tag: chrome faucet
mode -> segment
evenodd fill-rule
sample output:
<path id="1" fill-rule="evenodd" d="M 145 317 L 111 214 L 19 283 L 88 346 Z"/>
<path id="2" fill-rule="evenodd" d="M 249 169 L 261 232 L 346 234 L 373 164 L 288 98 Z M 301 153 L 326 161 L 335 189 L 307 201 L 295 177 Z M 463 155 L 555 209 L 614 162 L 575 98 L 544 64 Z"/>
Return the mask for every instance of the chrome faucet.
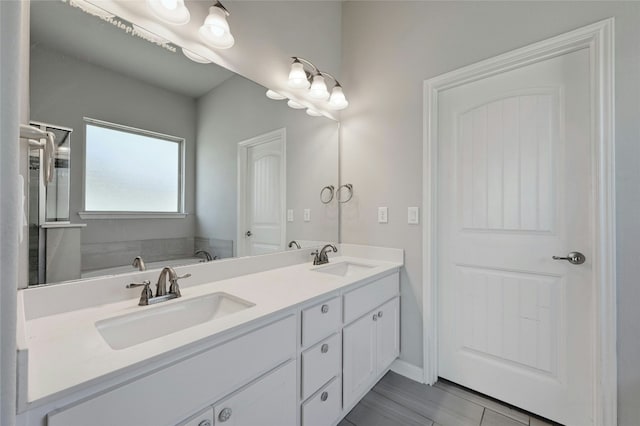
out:
<path id="1" fill-rule="evenodd" d="M 210 252 L 206 250 L 202 249 L 200 249 L 195 252 L 195 256 L 204 255 L 204 259 L 203 261 L 209 262 L 213 260 L 213 258 Z"/>
<path id="2" fill-rule="evenodd" d="M 134 268 L 138 268 L 139 271 L 145 271 L 146 269 L 146 267 L 144 261 L 141 256 L 136 256 L 133 261 L 132 264 L 132 265 Z"/>
<path id="3" fill-rule="evenodd" d="M 140 295 L 139 306 L 145 306 L 176 298 L 181 297 L 181 293 L 179 288 L 178 279 L 187 278 L 191 276 L 189 273 L 182 276 L 178 276 L 175 270 L 171 267 L 164 267 L 159 276 L 156 286 L 156 295 L 154 297 L 150 288 L 151 281 L 146 280 L 141 283 L 131 283 L 126 286 L 126 288 L 133 288 L 143 286 L 141 297 Z M 168 293 L 167 292 L 167 275 L 169 280 L 170 285 Z"/>
<path id="4" fill-rule="evenodd" d="M 295 240 L 293 240 L 289 242 L 288 247 L 291 248 L 295 245 L 297 249 L 300 249 L 301 247 L 299 243 Z"/>
<path id="5" fill-rule="evenodd" d="M 335 254 L 338 251 L 336 246 L 331 244 L 326 244 L 318 253 L 318 249 L 310 254 L 314 256 L 313 265 L 320 265 L 324 264 L 329 263 L 329 261 L 327 253 L 328 249 L 332 249 Z"/>

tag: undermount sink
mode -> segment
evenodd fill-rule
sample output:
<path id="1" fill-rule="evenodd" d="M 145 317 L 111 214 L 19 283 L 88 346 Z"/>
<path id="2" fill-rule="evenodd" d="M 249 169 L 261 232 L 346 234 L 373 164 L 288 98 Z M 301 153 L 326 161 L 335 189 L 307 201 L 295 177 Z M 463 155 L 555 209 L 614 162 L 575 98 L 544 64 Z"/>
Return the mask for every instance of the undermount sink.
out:
<path id="1" fill-rule="evenodd" d="M 340 276 L 351 276 L 370 269 L 375 266 L 365 264 L 355 263 L 346 261 L 327 265 L 314 269 L 314 271 L 324 273 Z"/>
<path id="2" fill-rule="evenodd" d="M 95 325 L 102 336 L 112 349 L 119 350 L 179 331 L 250 308 L 255 304 L 225 293 L 219 292 L 196 298 L 182 301 L 178 301 L 128 314 L 98 321 Z"/>

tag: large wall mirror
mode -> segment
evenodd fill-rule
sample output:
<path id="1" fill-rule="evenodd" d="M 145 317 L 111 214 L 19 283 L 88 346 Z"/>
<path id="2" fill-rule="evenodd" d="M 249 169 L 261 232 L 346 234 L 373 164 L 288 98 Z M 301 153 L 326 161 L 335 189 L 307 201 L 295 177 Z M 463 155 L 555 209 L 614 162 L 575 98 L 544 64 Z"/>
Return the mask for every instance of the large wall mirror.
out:
<path id="1" fill-rule="evenodd" d="M 255 255 L 338 241 L 339 208 L 332 189 L 338 187 L 338 122 L 322 117 L 313 117 L 265 97 L 266 88 L 212 63 L 200 63 L 186 57 L 181 48 L 163 41 L 128 22 L 116 25 L 66 1 L 31 1 L 30 113 L 32 124 L 57 134 L 54 181 L 45 183 L 38 150 L 30 158 L 29 195 L 30 285 L 52 283 L 134 271 L 141 267 L 139 257 L 147 269 L 241 256 Z"/>

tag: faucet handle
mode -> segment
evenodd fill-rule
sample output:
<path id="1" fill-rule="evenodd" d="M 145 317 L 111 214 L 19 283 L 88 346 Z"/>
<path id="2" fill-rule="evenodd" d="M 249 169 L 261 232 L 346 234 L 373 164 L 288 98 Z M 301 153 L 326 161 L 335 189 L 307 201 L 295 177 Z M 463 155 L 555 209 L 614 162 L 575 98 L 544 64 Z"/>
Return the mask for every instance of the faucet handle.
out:
<path id="1" fill-rule="evenodd" d="M 133 288 L 137 287 L 144 286 L 140 297 L 139 304 L 141 306 L 145 306 L 149 304 L 149 300 L 153 297 L 150 287 L 151 282 L 149 280 L 145 280 L 141 283 L 130 283 L 126 285 L 126 288 Z"/>
<path id="2" fill-rule="evenodd" d="M 176 276 L 175 279 L 171 280 L 169 291 L 170 294 L 175 294 L 176 297 L 181 297 L 181 294 L 178 282 L 179 279 L 187 278 L 191 277 L 191 273 L 188 273 L 182 276 Z"/>

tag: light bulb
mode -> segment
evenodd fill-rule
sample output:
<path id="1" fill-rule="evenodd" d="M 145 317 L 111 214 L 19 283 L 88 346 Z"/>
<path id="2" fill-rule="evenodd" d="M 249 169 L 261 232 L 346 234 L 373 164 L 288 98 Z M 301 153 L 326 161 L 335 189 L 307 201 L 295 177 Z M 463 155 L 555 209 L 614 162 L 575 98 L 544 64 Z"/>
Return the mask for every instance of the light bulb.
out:
<path id="1" fill-rule="evenodd" d="M 269 98 L 275 100 L 281 100 L 286 99 L 286 96 L 284 96 L 277 92 L 270 89 L 268 91 L 267 89 L 266 96 Z"/>
<path id="2" fill-rule="evenodd" d="M 147 4 L 148 6 L 155 16 L 164 22 L 174 25 L 183 25 L 189 22 L 190 18 L 190 13 L 184 3 L 184 0 L 147 0 Z"/>
<path id="3" fill-rule="evenodd" d="M 296 109 L 304 109 L 305 107 L 305 106 L 293 100 L 289 100 L 287 103 L 289 107 Z"/>
<path id="4" fill-rule="evenodd" d="M 185 56 L 191 60 L 197 63 L 204 64 L 208 64 L 213 62 L 202 56 L 183 48 L 182 47 L 182 51 Z"/>
<path id="5" fill-rule="evenodd" d="M 309 93 L 309 96 L 315 99 L 325 100 L 330 97 L 328 92 L 324 77 L 320 74 L 316 74 L 313 78 Z"/>
<path id="6" fill-rule="evenodd" d="M 329 101 L 329 105 L 331 109 L 337 110 L 341 110 L 346 108 L 349 104 L 344 94 L 341 86 L 337 85 L 333 88 Z"/>
<path id="7" fill-rule="evenodd" d="M 213 6 L 209 10 L 209 14 L 205 19 L 204 23 L 199 30 L 200 37 L 207 43 L 213 47 L 221 49 L 226 49 L 232 47 L 235 42 L 234 38 L 231 33 L 229 25 L 226 19 L 226 12 L 221 7 Z"/>
<path id="8" fill-rule="evenodd" d="M 307 115 L 311 116 L 316 117 L 322 116 L 322 114 L 317 111 L 310 108 L 309 107 L 306 111 Z"/>
<path id="9" fill-rule="evenodd" d="M 309 82 L 305 71 L 302 63 L 296 60 L 292 63 L 291 70 L 289 76 L 288 83 L 290 87 L 299 89 L 304 87 L 304 89 L 309 88 Z"/>

